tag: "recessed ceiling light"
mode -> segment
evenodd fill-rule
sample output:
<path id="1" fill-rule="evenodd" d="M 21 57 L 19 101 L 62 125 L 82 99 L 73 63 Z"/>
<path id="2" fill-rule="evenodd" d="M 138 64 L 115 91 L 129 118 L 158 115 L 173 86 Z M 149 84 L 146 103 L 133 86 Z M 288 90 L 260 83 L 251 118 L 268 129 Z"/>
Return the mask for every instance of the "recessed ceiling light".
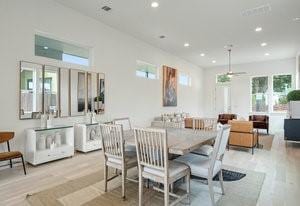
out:
<path id="1" fill-rule="evenodd" d="M 216 60 L 213 60 L 212 63 L 215 64 L 216 62 Z"/>
<path id="2" fill-rule="evenodd" d="M 205 53 L 201 53 L 200 56 L 203 57 L 205 56 Z"/>
<path id="3" fill-rule="evenodd" d="M 159 5 L 159 3 L 157 2 L 152 2 L 151 5 L 152 8 L 157 8 Z"/>
<path id="4" fill-rule="evenodd" d="M 269 56 L 270 54 L 269 53 L 265 53 L 265 56 Z"/>
<path id="5" fill-rule="evenodd" d="M 297 17 L 292 19 L 294 20 L 292 21 L 296 22 L 300 21 L 300 17 Z"/>
<path id="6" fill-rule="evenodd" d="M 46 50 L 49 48 L 46 46 L 42 47 Z"/>
<path id="7" fill-rule="evenodd" d="M 267 46 L 267 44 L 268 43 L 264 42 L 262 43 L 261 44 L 262 48 L 263 47 Z"/>
<path id="8" fill-rule="evenodd" d="M 101 9 L 107 12 L 111 10 L 112 8 L 108 6 L 103 6 Z"/>
<path id="9" fill-rule="evenodd" d="M 262 31 L 262 27 L 256 27 L 255 30 L 257 32 L 261 32 Z"/>
<path id="10" fill-rule="evenodd" d="M 185 47 L 189 47 L 190 46 L 189 43 L 185 43 L 184 46 Z"/>

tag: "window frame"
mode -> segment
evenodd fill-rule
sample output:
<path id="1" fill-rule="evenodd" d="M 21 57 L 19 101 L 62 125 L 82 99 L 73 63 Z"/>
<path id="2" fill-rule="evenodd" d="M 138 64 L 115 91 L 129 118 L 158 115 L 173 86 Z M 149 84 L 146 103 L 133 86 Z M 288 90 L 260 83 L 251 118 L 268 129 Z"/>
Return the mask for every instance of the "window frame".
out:
<path id="1" fill-rule="evenodd" d="M 149 80 L 159 80 L 159 69 L 158 69 L 159 67 L 157 65 L 149 63 L 145 61 L 140 60 L 136 60 L 135 75 L 135 77 L 140 78 L 146 79 Z M 155 67 L 156 73 L 155 71 L 155 78 L 150 78 L 145 76 L 141 76 L 137 75 L 138 70 L 139 72 L 143 72 L 144 71 L 140 71 L 138 67 L 139 66 L 139 62 L 140 63 L 154 67 Z M 150 73 L 153 74 L 154 74 L 154 73 Z"/>
<path id="2" fill-rule="evenodd" d="M 188 72 L 180 71 L 179 70 L 178 83 L 179 85 L 187 87 L 191 87 L 192 85 L 192 77 Z M 180 82 L 180 78 L 182 75 L 187 76 L 188 80 L 188 84 L 186 85 L 187 84 L 183 84 Z"/>
<path id="3" fill-rule="evenodd" d="M 269 96 L 270 90 L 270 83 L 269 79 L 270 79 L 269 75 L 253 75 L 255 76 L 250 76 L 249 86 L 250 88 L 250 114 L 266 114 L 270 113 L 270 94 Z M 257 78 L 258 77 L 267 77 L 268 83 L 267 95 L 268 99 L 268 107 L 267 111 L 263 112 L 255 111 L 252 110 L 253 107 L 252 102 L 252 80 L 253 78 Z"/>
<path id="4" fill-rule="evenodd" d="M 293 75 L 290 73 L 281 73 L 277 74 L 272 74 L 271 76 L 272 80 L 271 85 L 272 90 L 270 96 L 271 94 L 271 112 L 274 114 L 283 114 L 287 113 L 288 110 L 276 111 L 274 111 L 273 98 L 274 94 L 273 85 L 274 76 L 286 75 L 290 75 L 291 77 L 291 90 L 295 89 L 294 88 L 294 84 Z"/>

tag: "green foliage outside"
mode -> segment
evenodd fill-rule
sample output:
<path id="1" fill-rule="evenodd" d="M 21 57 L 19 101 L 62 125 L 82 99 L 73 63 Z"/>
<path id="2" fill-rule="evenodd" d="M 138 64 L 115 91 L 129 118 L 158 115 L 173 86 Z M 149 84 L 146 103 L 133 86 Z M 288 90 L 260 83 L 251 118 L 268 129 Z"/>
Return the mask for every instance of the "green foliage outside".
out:
<path id="1" fill-rule="evenodd" d="M 291 101 L 300 101 L 300 90 L 294 90 L 290 92 L 289 92 L 287 96 L 287 100 L 288 102 Z"/>

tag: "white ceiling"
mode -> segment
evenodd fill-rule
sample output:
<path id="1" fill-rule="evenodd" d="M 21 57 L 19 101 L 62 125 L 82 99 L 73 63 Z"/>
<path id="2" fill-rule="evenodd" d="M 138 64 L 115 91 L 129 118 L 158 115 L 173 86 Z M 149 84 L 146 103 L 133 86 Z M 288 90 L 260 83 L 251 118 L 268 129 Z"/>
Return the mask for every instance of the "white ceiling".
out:
<path id="1" fill-rule="evenodd" d="M 148 43 L 178 56 L 202 67 L 208 67 L 227 64 L 227 53 L 223 46 L 233 43 L 234 47 L 232 57 L 233 64 L 253 62 L 294 57 L 300 49 L 300 21 L 296 22 L 291 19 L 296 17 L 300 17 L 300 0 L 156 0 L 161 5 L 157 8 L 151 8 L 151 0 L 54 0 L 64 5 L 96 19 L 119 30 L 130 34 Z M 271 12 L 249 16 L 242 16 L 241 12 L 245 10 L 267 4 L 271 5 Z M 101 9 L 105 4 L 112 8 L 111 12 L 106 12 Z M 257 33 L 253 30 L 258 26 L 263 28 L 262 32 Z M 263 42 L 267 42 L 269 46 L 263 47 L 259 46 Z M 186 42 L 190 43 L 190 47 L 186 48 L 182 45 Z M 159 35 L 165 35 L 166 39 L 160 39 Z M 200 56 L 202 52 L 206 54 L 205 58 Z M 270 53 L 270 56 L 265 56 L 264 53 Z M 212 64 L 212 60 L 216 60 L 216 64 Z"/>

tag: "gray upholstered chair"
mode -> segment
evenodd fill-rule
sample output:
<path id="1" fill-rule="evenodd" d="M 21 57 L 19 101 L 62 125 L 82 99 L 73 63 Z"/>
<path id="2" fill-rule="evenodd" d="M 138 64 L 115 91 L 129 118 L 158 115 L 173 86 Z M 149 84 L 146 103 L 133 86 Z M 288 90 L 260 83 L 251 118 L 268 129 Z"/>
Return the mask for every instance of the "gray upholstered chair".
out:
<path id="1" fill-rule="evenodd" d="M 187 197 L 189 198 L 190 186 L 190 171 L 189 167 L 185 164 L 168 160 L 167 134 L 166 130 L 160 129 L 139 129 L 134 129 L 135 142 L 136 140 L 137 153 L 139 172 L 139 206 L 143 205 L 143 178 L 149 179 L 155 182 L 160 183 L 164 185 L 164 190 L 154 187 L 155 190 L 159 191 L 164 193 L 164 205 L 167 206 L 169 205 L 169 194 L 177 199 L 170 205 L 174 205 L 183 199 Z M 185 177 L 186 179 L 187 188 L 187 192 L 185 195 L 179 196 L 169 191 L 169 187 L 176 181 Z"/>
<path id="2" fill-rule="evenodd" d="M 218 130 L 217 138 L 216 138 L 214 146 L 213 153 L 209 158 L 199 155 L 190 153 L 186 155 L 179 157 L 175 161 L 187 164 L 191 168 L 191 175 L 207 179 L 208 183 L 211 200 L 213 205 L 215 205 L 213 185 L 213 177 L 219 174 L 219 180 L 222 190 L 222 194 L 224 194 L 223 180 L 222 171 L 222 162 L 223 158 L 226 148 L 230 132 L 230 125 L 224 125 L 222 129 Z"/>
<path id="3" fill-rule="evenodd" d="M 122 196 L 125 200 L 125 181 L 127 177 L 127 170 L 134 167 L 137 167 L 137 159 L 135 151 L 125 151 L 125 142 L 123 138 L 123 132 L 122 125 L 116 125 L 100 124 L 100 128 L 102 140 L 102 144 L 104 159 L 104 175 L 105 189 L 105 193 L 107 190 L 107 182 L 117 176 L 111 177 L 113 178 L 108 179 L 108 167 L 110 167 L 121 171 L 122 177 Z"/>

